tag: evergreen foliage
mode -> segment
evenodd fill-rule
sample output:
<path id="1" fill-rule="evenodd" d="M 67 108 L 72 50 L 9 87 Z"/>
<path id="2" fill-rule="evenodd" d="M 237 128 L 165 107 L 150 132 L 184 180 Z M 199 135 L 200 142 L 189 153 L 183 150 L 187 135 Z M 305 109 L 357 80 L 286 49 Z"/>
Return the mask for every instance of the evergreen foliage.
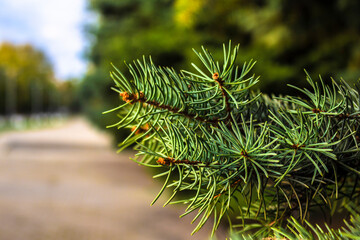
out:
<path id="1" fill-rule="evenodd" d="M 254 239 L 273 236 L 293 239 L 306 238 L 312 234 L 325 237 L 319 239 L 336 239 L 338 235 L 354 239 L 359 235 L 359 215 L 353 211 L 354 217 L 349 229 L 331 230 L 324 235 L 322 229 L 314 227 L 310 222 L 312 214 L 319 210 L 335 212 L 350 203 L 357 207 L 359 198 L 360 152 L 360 100 L 358 88 L 353 88 L 343 80 L 326 85 L 322 79 L 315 81 L 306 72 L 306 79 L 311 89 L 304 89 L 292 86 L 302 96 L 270 96 L 252 91 L 252 87 L 259 82 L 259 78 L 250 73 L 255 61 L 244 62 L 240 67 L 236 62 L 239 46 L 232 48 L 231 43 L 223 48 L 223 62 L 215 61 L 211 53 L 203 47 L 201 52 L 194 51 L 204 66 L 193 65 L 194 70 L 177 72 L 172 68 L 156 66 L 149 57 L 126 64 L 132 77 L 128 78 L 115 67 L 111 75 L 115 83 L 113 90 L 119 93 L 122 104 L 106 113 L 115 112 L 121 120 L 110 127 L 131 129 L 131 133 L 119 146 L 121 150 L 135 143 L 135 148 L 138 152 L 134 161 L 142 165 L 161 169 L 153 178 L 164 178 L 164 184 L 152 204 L 156 202 L 166 188 L 171 189 L 172 195 L 164 205 L 178 203 L 188 205 L 183 217 L 192 212 L 197 212 L 193 222 L 198 221 L 194 231 L 198 231 L 212 215 L 214 222 L 213 231 L 215 231 L 223 219 L 227 218 L 232 228 L 245 236 L 250 233 Z M 181 191 L 188 193 L 182 198 L 173 198 Z"/>

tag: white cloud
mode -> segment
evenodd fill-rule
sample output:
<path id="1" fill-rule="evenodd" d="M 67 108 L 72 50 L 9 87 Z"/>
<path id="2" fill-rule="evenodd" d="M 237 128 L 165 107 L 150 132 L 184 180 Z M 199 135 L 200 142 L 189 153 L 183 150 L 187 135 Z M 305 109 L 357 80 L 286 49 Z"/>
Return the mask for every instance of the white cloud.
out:
<path id="1" fill-rule="evenodd" d="M 45 51 L 54 65 L 54 67 L 57 77 L 62 78 L 66 78 L 72 76 L 79 76 L 84 73 L 86 69 L 86 65 L 85 61 L 82 57 L 82 53 L 86 45 L 86 40 L 83 33 L 83 24 L 88 21 L 92 16 L 86 12 L 86 0 L 1 0 L 0 15 L 0 41 L 12 41 L 18 43 L 30 42 L 39 48 Z"/>

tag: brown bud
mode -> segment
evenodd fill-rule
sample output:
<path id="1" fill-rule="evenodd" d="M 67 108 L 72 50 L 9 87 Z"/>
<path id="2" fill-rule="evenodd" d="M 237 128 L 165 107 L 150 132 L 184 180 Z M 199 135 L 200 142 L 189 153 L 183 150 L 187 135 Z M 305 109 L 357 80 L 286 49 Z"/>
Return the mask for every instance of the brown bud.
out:
<path id="1" fill-rule="evenodd" d="M 221 193 L 218 194 L 213 197 L 215 199 L 221 196 Z"/>
<path id="2" fill-rule="evenodd" d="M 146 124 L 145 125 L 140 127 L 136 130 L 137 126 L 132 127 L 131 130 L 133 133 L 136 129 L 135 135 L 139 134 L 144 133 L 150 129 L 150 127 L 148 123 Z"/>
<path id="3" fill-rule="evenodd" d="M 317 113 L 324 112 L 318 108 L 314 109 L 312 109 L 312 110 L 313 113 Z"/>
<path id="4" fill-rule="evenodd" d="M 161 165 L 169 165 L 170 164 L 168 159 L 163 159 L 165 158 L 160 157 L 156 162 Z"/>
<path id="5" fill-rule="evenodd" d="M 217 72 L 213 74 L 212 77 L 214 80 L 218 80 L 219 78 L 219 74 Z"/>
<path id="6" fill-rule="evenodd" d="M 121 92 L 120 95 L 121 96 L 123 101 L 127 102 L 132 99 L 130 99 L 130 94 L 126 92 Z"/>
<path id="7" fill-rule="evenodd" d="M 131 132 L 134 132 L 137 127 L 135 126 L 131 128 Z M 139 128 L 135 133 L 136 134 L 140 133 L 140 132 Z"/>
<path id="8" fill-rule="evenodd" d="M 242 151 L 241 151 L 240 155 L 246 158 L 250 157 L 249 156 L 248 153 L 244 150 Z"/>

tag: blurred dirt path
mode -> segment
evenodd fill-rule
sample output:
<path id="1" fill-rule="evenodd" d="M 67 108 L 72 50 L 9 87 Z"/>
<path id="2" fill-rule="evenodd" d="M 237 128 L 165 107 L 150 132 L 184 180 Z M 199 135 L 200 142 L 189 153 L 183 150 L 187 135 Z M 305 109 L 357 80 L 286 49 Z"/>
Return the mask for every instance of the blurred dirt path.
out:
<path id="1" fill-rule="evenodd" d="M 8 240 L 55 240 L 59 239 L 66 240 L 96 239 L 157 240 L 209 239 L 209 225 L 191 238 L 190 233 L 195 226 L 190 224 L 191 218 L 187 217 L 181 220 L 178 216 L 185 210 L 174 206 L 162 207 L 165 199 L 160 199 L 159 203 L 152 207 L 148 206 L 160 188 L 160 184 L 154 182 L 144 169 L 128 159 L 134 152 L 127 152 L 119 155 L 111 148 L 110 139 L 106 136 L 96 131 L 82 119 L 74 119 L 61 127 L 50 129 L 23 132 L 5 133 L 0 136 L 0 240 Z"/>

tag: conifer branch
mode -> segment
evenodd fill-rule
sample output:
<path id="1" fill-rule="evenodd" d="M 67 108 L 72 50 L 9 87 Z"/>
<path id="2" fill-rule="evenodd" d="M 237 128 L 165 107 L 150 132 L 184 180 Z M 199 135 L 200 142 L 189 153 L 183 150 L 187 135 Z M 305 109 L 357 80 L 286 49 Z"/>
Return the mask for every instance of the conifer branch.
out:
<path id="1" fill-rule="evenodd" d="M 251 232 L 254 237 L 275 236 L 290 238 L 306 232 L 303 227 L 313 227 L 306 222 L 311 216 L 312 211 L 319 206 L 332 209 L 334 204 L 344 205 L 347 201 L 359 204 L 353 199 L 360 196 L 359 180 L 360 176 L 360 102 L 359 92 L 344 81 L 334 82 L 327 86 L 320 77 L 316 82 L 306 73 L 310 89 L 301 89 L 295 86 L 290 86 L 306 97 L 284 96 L 272 97 L 252 92 L 251 88 L 260 80 L 253 75 L 248 76 L 255 62 L 251 61 L 239 67 L 236 62 L 239 46 L 231 48 L 231 44 L 223 47 L 224 58 L 222 63 L 214 60 L 210 52 L 203 48 L 201 52 L 194 51 L 204 65 L 200 67 L 193 64 L 195 72 L 183 70 L 179 73 L 172 69 L 155 66 L 151 60 L 135 61 L 133 65 L 128 65 L 132 78 L 128 79 L 119 71 L 111 73 L 116 85 L 115 91 L 119 93 L 124 104 L 107 112 L 117 112 L 121 119 L 114 127 L 132 129 L 131 133 L 122 144 L 122 148 L 135 143 L 138 151 L 136 161 L 146 166 L 161 168 L 163 172 L 154 177 L 167 176 L 163 187 L 153 202 L 158 199 L 166 187 L 173 190 L 172 197 L 165 203 L 182 203 L 189 206 L 183 216 L 198 210 L 195 220 L 199 220 L 194 232 L 198 231 L 212 215 L 215 219 L 214 232 L 226 214 L 232 220 L 237 217 L 243 220 L 243 224 L 232 226 L 245 234 Z M 182 199 L 173 198 L 181 191 L 186 191 L 190 194 Z M 340 236 L 347 231 L 339 230 Z"/>
<path id="2" fill-rule="evenodd" d="M 170 166 L 172 164 L 182 164 L 195 165 L 202 164 L 202 162 L 198 161 L 191 161 L 186 159 L 184 160 L 175 160 L 177 159 L 166 157 L 168 158 L 159 158 L 156 162 L 161 165 Z"/>

